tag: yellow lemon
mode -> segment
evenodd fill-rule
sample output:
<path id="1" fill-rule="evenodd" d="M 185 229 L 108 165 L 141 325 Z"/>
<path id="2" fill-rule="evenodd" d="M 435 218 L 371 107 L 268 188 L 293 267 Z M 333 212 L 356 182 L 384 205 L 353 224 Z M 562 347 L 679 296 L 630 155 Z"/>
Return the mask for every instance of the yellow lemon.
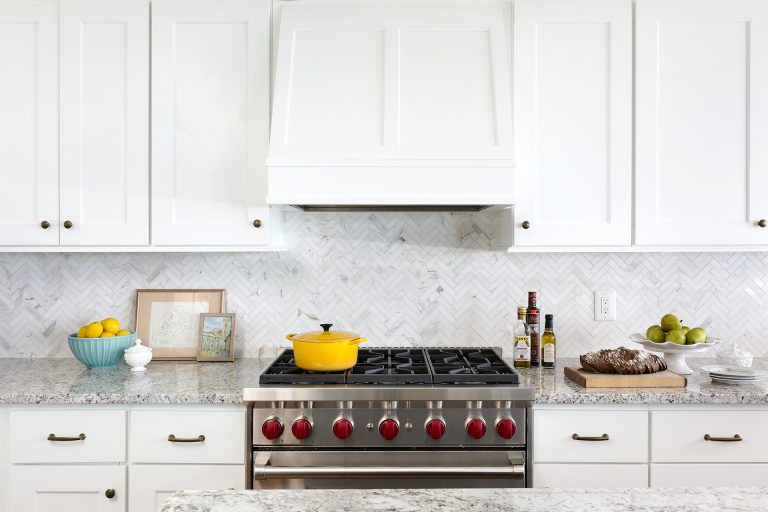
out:
<path id="1" fill-rule="evenodd" d="M 107 318 L 101 321 L 103 328 L 103 330 L 110 333 L 115 334 L 120 331 L 120 322 L 113 318 Z"/>
<path id="2" fill-rule="evenodd" d="M 123 329 L 116 333 L 116 336 L 123 336 L 130 335 L 131 333 L 129 330 Z"/>
<path id="3" fill-rule="evenodd" d="M 87 326 L 82 326 L 77 332 L 77 333 L 76 337 L 81 338 L 85 338 L 86 336 L 86 334 Z"/>
<path id="4" fill-rule="evenodd" d="M 113 337 L 115 336 L 115 334 L 105 331 L 100 335 L 100 338 L 104 338 Z"/>
<path id="5" fill-rule="evenodd" d="M 90 338 L 96 338 L 100 337 L 103 331 L 103 325 L 99 322 L 93 322 L 85 327 L 85 337 Z"/>

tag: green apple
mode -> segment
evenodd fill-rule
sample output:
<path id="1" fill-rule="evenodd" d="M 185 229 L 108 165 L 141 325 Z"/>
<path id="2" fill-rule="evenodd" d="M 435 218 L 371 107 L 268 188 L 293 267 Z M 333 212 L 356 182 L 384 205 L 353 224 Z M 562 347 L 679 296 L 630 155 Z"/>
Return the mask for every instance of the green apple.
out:
<path id="1" fill-rule="evenodd" d="M 681 328 L 677 328 L 670 331 L 666 334 L 666 341 L 682 345 L 686 344 L 686 334 Z"/>
<path id="2" fill-rule="evenodd" d="M 663 330 L 658 326 L 654 326 L 648 330 L 646 334 L 647 339 L 656 343 L 662 343 L 666 341 L 666 336 Z"/>
<path id="3" fill-rule="evenodd" d="M 691 344 L 705 343 L 707 338 L 707 333 L 703 328 L 697 327 L 690 330 L 686 335 L 686 343 Z"/>
<path id="4" fill-rule="evenodd" d="M 686 332 L 686 333 L 690 331 L 690 327 L 684 325 L 680 328 Z"/>
<path id="5" fill-rule="evenodd" d="M 646 331 L 646 337 L 647 339 L 651 339 L 650 336 L 651 331 L 655 330 L 656 329 L 660 329 L 662 328 L 658 325 L 651 325 Z"/>
<path id="6" fill-rule="evenodd" d="M 675 329 L 680 329 L 682 326 L 681 321 L 678 317 L 673 314 L 665 314 L 662 318 L 660 323 L 663 331 L 667 333 Z"/>

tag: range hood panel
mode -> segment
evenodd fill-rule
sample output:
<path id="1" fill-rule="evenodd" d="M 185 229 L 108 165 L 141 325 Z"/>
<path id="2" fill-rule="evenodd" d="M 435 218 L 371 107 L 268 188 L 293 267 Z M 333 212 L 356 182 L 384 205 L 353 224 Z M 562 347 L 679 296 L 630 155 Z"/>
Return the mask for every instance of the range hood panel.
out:
<path id="1" fill-rule="evenodd" d="M 503 11 L 499 2 L 478 0 L 468 3 L 294 3 L 283 6 L 278 45 L 269 165 L 269 203 L 276 204 L 318 205 L 371 204 L 455 204 L 489 205 L 499 198 L 509 205 L 513 192 L 512 130 L 507 42 Z"/>

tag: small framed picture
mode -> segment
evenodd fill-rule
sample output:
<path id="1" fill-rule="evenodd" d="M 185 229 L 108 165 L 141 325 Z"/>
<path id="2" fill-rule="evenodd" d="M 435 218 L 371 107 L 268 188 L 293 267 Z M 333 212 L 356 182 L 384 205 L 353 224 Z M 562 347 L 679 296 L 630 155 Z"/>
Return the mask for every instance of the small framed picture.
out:
<path id="1" fill-rule="evenodd" d="M 200 332 L 197 351 L 197 361 L 226 361 L 230 362 L 234 361 L 234 342 L 236 334 L 236 317 L 235 313 L 204 313 L 200 315 Z"/>
<path id="2" fill-rule="evenodd" d="M 148 346 L 153 349 L 153 360 L 195 360 L 197 353 L 201 313 L 225 313 L 225 289 L 138 289 L 137 294 L 136 327 L 137 335 Z"/>

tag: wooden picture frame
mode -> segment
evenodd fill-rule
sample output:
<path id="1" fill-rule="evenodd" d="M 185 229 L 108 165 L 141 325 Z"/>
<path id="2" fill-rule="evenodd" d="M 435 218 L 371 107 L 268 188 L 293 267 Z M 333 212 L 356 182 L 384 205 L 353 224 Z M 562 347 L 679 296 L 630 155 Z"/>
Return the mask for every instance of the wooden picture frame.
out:
<path id="1" fill-rule="evenodd" d="M 148 346 L 153 349 L 153 360 L 196 360 L 199 335 L 200 313 L 224 313 L 226 309 L 226 291 L 222 289 L 138 289 L 136 303 L 136 335 Z"/>
<path id="2" fill-rule="evenodd" d="M 233 362 L 235 358 L 236 320 L 236 313 L 202 313 L 200 316 L 200 331 L 197 352 L 197 362 Z"/>

